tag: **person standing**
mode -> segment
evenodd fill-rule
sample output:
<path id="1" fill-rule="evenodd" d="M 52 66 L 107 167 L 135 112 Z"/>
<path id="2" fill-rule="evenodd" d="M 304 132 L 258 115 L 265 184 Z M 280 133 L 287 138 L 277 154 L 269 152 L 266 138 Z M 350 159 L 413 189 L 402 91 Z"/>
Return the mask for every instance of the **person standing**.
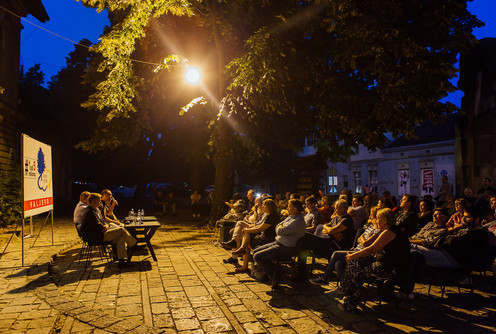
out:
<path id="1" fill-rule="evenodd" d="M 449 183 L 448 182 L 448 178 L 445 174 L 442 177 L 442 184 L 438 190 L 436 198 L 438 208 L 439 207 L 441 207 L 446 201 L 446 196 L 452 194 L 453 194 L 453 185 Z"/>
<path id="2" fill-rule="evenodd" d="M 200 217 L 199 208 L 199 204 L 201 197 L 201 196 L 196 189 L 190 197 L 191 200 L 192 214 L 193 217 Z"/>

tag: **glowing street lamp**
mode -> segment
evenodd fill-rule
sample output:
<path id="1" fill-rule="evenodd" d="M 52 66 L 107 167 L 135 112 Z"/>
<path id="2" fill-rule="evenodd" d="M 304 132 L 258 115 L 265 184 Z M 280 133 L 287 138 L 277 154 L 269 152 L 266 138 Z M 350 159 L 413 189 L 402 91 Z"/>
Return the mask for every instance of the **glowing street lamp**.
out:
<path id="1" fill-rule="evenodd" d="M 188 66 L 185 71 L 184 74 L 184 75 L 186 82 L 192 85 L 198 84 L 201 80 L 201 74 L 200 70 L 196 67 L 192 66 Z"/>

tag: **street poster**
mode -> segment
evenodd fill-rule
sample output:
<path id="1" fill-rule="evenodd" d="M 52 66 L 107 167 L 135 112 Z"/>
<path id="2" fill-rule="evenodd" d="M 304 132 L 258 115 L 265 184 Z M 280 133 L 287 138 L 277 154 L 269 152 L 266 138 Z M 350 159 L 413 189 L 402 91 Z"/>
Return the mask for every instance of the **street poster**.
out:
<path id="1" fill-rule="evenodd" d="M 24 218 L 29 217 L 53 210 L 52 164 L 51 146 L 38 141 L 25 134 L 22 135 L 23 155 L 23 170 Z"/>

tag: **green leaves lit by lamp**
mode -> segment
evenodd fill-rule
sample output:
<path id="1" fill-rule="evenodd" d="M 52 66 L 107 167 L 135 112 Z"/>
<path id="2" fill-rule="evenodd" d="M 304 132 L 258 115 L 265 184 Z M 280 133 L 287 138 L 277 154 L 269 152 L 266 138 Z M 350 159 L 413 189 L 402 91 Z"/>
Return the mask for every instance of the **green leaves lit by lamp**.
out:
<path id="1" fill-rule="evenodd" d="M 192 85 L 198 84 L 201 80 L 201 74 L 200 70 L 196 67 L 192 66 L 188 66 L 185 71 L 184 74 L 184 75 L 186 82 Z"/>

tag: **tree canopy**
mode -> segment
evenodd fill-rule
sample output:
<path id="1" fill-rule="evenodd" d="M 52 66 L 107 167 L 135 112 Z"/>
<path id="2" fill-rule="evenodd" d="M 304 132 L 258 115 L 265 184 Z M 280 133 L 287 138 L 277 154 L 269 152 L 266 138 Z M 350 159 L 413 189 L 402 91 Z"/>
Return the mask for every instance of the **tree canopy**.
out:
<path id="1" fill-rule="evenodd" d="M 305 0 L 206 1 L 156 0 L 142 1 L 82 0 L 85 5 L 112 12 L 116 19 L 112 28 L 93 49 L 104 57 L 97 68 L 107 76 L 95 86 L 97 90 L 84 105 L 100 111 L 100 128 L 93 140 L 81 145 L 87 150 L 96 150 L 128 144 L 150 129 L 149 102 L 152 79 L 150 65 L 143 62 L 162 64 L 155 69 L 169 69 L 173 75 L 175 65 L 183 64 L 181 51 L 187 53 L 198 44 L 211 68 L 207 99 L 210 103 L 212 135 L 210 143 L 216 167 L 216 189 L 229 189 L 229 183 L 221 187 L 219 178 L 233 179 L 231 170 L 242 162 L 233 158 L 250 152 L 263 157 L 271 145 L 296 150 L 305 136 L 316 133 L 318 150 L 334 160 L 343 159 L 360 143 L 371 149 L 386 143 L 385 133 L 413 135 L 413 127 L 427 119 L 437 122 L 458 109 L 454 105 L 438 101 L 456 88 L 448 81 L 456 75 L 457 55 L 476 43 L 471 30 L 483 24 L 467 11 L 466 0 L 448 0 L 440 2 L 421 0 Z M 150 54 L 143 51 L 161 43 L 150 43 L 140 51 L 139 44 L 152 36 L 153 23 L 157 23 L 167 42 L 172 34 L 181 47 L 168 46 L 165 56 L 156 51 Z M 238 155 L 236 147 L 243 148 Z"/>

